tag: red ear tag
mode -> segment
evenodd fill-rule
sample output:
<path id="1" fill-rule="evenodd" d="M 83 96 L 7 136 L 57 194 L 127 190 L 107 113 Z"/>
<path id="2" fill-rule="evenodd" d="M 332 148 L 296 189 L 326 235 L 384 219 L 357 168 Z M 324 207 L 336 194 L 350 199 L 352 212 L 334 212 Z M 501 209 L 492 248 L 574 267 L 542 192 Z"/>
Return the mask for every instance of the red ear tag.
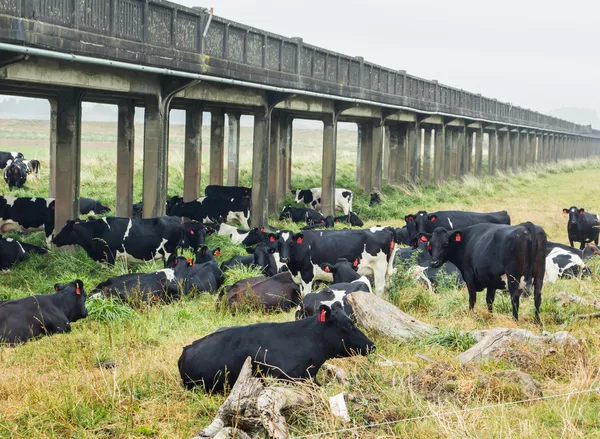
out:
<path id="1" fill-rule="evenodd" d="M 77 295 L 81 295 L 81 291 L 79 285 L 77 285 L 76 288 L 76 293 Z"/>
<path id="2" fill-rule="evenodd" d="M 322 309 L 320 315 L 319 314 L 318 320 L 319 322 L 324 323 L 326 319 L 326 313 L 325 309 Z"/>
<path id="3" fill-rule="evenodd" d="M 353 263 L 353 266 L 356 267 L 358 266 L 360 261 L 359 261 L 358 257 Z"/>
<path id="4" fill-rule="evenodd" d="M 462 238 L 460 234 L 456 234 L 455 237 L 455 241 L 457 242 L 461 242 Z"/>
<path id="5" fill-rule="evenodd" d="M 194 231 L 192 230 L 190 230 L 190 234 L 193 235 L 194 235 Z"/>
<path id="6" fill-rule="evenodd" d="M 337 219 L 334 221 L 337 223 L 339 223 L 339 220 Z"/>
<path id="7" fill-rule="evenodd" d="M 432 250 L 432 246 L 429 244 L 428 244 L 427 248 L 430 252 Z"/>
<path id="8" fill-rule="evenodd" d="M 323 219 L 322 218 L 321 223 L 324 223 L 326 221 Z"/>
<path id="9" fill-rule="evenodd" d="M 59 287 L 57 285 L 55 288 L 56 293 L 57 292 L 59 291 Z"/>
<path id="10" fill-rule="evenodd" d="M 297 240 L 297 244 L 302 244 L 303 241 L 301 237 L 300 236 Z"/>
<path id="11" fill-rule="evenodd" d="M 413 216 L 409 216 L 408 220 L 409 218 L 409 221 L 413 221 L 414 220 Z"/>
<path id="12" fill-rule="evenodd" d="M 187 261 L 189 264 L 192 264 L 193 262 L 191 258 L 188 258 Z"/>
<path id="13" fill-rule="evenodd" d="M 436 217 L 432 217 L 431 220 L 433 222 L 437 221 L 436 220 Z"/>
<path id="14" fill-rule="evenodd" d="M 263 228 L 260 228 L 260 232 L 265 232 L 264 226 Z"/>
<path id="15" fill-rule="evenodd" d="M 420 239 L 421 242 L 427 242 L 428 240 L 426 236 L 422 235 Z"/>
<path id="16" fill-rule="evenodd" d="M 274 236 L 270 236 L 269 241 L 271 242 L 275 242 L 276 240 Z"/>
<path id="17" fill-rule="evenodd" d="M 568 210 L 567 209 L 563 209 L 563 213 L 566 214 L 567 214 Z"/>
<path id="18" fill-rule="evenodd" d="M 220 250 L 216 250 L 214 254 L 216 256 L 220 256 Z"/>
<path id="19" fill-rule="evenodd" d="M 390 243 L 390 251 L 393 251 L 395 244 L 395 242 L 393 238 Z"/>
<path id="20" fill-rule="evenodd" d="M 580 214 L 584 214 L 584 209 L 580 209 L 579 212 Z"/>
<path id="21" fill-rule="evenodd" d="M 330 270 L 329 266 L 325 266 L 324 271 L 328 273 L 330 272 Z"/>

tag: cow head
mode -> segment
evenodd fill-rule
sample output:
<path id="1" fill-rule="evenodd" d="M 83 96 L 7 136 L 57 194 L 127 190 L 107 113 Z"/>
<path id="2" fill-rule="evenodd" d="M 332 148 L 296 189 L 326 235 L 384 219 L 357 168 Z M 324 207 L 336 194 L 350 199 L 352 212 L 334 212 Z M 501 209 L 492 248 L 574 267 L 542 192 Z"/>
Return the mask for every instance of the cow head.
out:
<path id="1" fill-rule="evenodd" d="M 583 216 L 585 214 L 585 210 L 582 208 L 577 208 L 576 206 L 572 206 L 569 208 L 565 208 L 563 209 L 563 213 L 569 215 L 569 219 L 568 223 L 571 224 L 577 224 L 579 220 L 579 218 Z"/>
<path id="2" fill-rule="evenodd" d="M 196 252 L 204 243 L 205 239 L 207 235 L 207 230 L 202 223 L 194 221 L 183 221 L 184 229 L 184 235 L 182 241 L 182 247 L 190 247 Z"/>
<path id="3" fill-rule="evenodd" d="M 350 212 L 348 216 L 349 222 L 352 226 L 362 227 L 364 225 L 363 221 L 359 218 L 357 214 L 353 212 Z"/>
<path id="4" fill-rule="evenodd" d="M 67 305 L 66 309 L 64 310 L 70 322 L 74 322 L 80 319 L 87 317 L 87 310 L 85 305 L 86 297 L 86 293 L 84 289 L 84 285 L 82 281 L 77 279 L 66 284 L 62 284 L 58 283 L 54 285 L 55 292 L 66 298 L 63 303 Z"/>
<path id="5" fill-rule="evenodd" d="M 307 210 L 305 214 L 305 220 L 307 225 L 311 226 L 315 224 L 319 224 L 320 223 L 325 224 L 325 218 L 319 213 L 315 211 L 313 211 Z"/>
<path id="6" fill-rule="evenodd" d="M 288 204 L 283 209 L 279 217 L 279 219 L 280 221 L 288 219 L 291 219 L 292 215 L 291 214 L 292 210 L 292 206 Z"/>
<path id="7" fill-rule="evenodd" d="M 324 219 L 324 224 L 326 228 L 334 228 L 335 220 L 335 216 L 334 218 L 331 214 Z"/>
<path id="8" fill-rule="evenodd" d="M 327 263 L 322 263 L 318 266 L 324 271 L 333 275 L 333 283 L 347 283 L 359 279 L 361 276 L 357 273 L 358 267 L 360 263 L 360 259 L 356 258 L 353 262 L 351 262 L 344 258 L 339 258 L 334 265 Z"/>
<path id="9" fill-rule="evenodd" d="M 409 239 L 408 226 L 403 226 L 405 227 L 394 229 L 395 241 L 404 245 L 408 246 L 412 246 L 413 244 Z"/>
<path id="10" fill-rule="evenodd" d="M 175 195 L 166 201 L 166 215 L 170 215 L 172 210 L 174 206 L 181 205 L 184 203 L 183 197 Z"/>
<path id="11" fill-rule="evenodd" d="M 302 244 L 304 235 L 301 233 L 293 234 L 293 232 L 285 230 L 277 234 L 270 233 L 268 236 L 268 246 L 275 248 L 278 253 L 279 251 L 279 258 L 281 263 L 289 263 L 292 259 L 292 257 L 296 251 L 296 246 Z"/>
<path id="12" fill-rule="evenodd" d="M 74 220 L 68 220 L 58 234 L 53 237 L 52 241 L 54 245 L 59 246 L 72 245 L 77 244 L 78 238 L 75 228 L 77 226 L 80 224 L 80 219 Z"/>
<path id="13" fill-rule="evenodd" d="M 341 304 L 337 302 L 330 307 L 326 305 L 320 305 L 318 311 L 317 316 L 313 317 L 317 326 L 317 331 L 321 332 L 326 356 L 329 358 L 342 357 L 347 357 L 358 354 L 364 356 L 375 349 L 375 345 L 352 321 L 345 313 Z"/>
<path id="14" fill-rule="evenodd" d="M 196 252 L 196 256 L 195 263 L 200 264 L 208 262 L 213 261 L 215 256 L 220 256 L 220 248 L 218 247 L 211 251 L 207 246 L 202 246 L 202 248 Z"/>
<path id="15" fill-rule="evenodd" d="M 376 204 L 380 204 L 381 202 L 381 197 L 379 193 L 375 192 L 374 192 L 370 194 L 370 201 L 369 206 L 371 207 L 375 205 Z"/>
<path id="16" fill-rule="evenodd" d="M 271 277 L 277 274 L 277 266 L 274 259 L 273 254 L 277 250 L 273 247 L 268 247 L 265 243 L 260 242 L 255 248 L 253 252 L 253 265 L 260 267 L 263 272 L 266 276 Z"/>
<path id="17" fill-rule="evenodd" d="M 432 234 L 422 233 L 418 234 L 420 243 L 427 244 L 427 249 L 431 256 L 431 260 L 429 265 L 433 268 L 440 268 L 448 259 L 449 254 L 457 245 L 461 245 L 463 239 L 463 235 L 462 231 L 458 230 L 449 231 L 441 227 L 437 227 Z"/>

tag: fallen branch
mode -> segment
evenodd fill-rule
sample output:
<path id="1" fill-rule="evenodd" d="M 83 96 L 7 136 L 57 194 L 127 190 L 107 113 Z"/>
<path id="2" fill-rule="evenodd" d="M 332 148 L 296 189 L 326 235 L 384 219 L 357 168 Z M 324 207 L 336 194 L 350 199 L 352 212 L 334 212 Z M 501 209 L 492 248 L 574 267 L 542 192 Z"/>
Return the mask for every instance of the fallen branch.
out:
<path id="1" fill-rule="evenodd" d="M 596 312 L 596 313 L 587 314 L 577 315 L 576 318 L 579 319 L 587 319 L 596 318 L 600 318 L 600 312 Z"/>

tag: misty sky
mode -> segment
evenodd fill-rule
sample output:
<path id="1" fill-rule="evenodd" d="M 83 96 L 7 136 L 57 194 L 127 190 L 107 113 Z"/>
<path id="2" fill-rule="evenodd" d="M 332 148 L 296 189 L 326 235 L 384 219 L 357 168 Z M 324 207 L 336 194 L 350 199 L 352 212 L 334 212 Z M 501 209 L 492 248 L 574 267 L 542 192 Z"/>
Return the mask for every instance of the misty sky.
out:
<path id="1" fill-rule="evenodd" d="M 214 7 L 216 15 L 283 35 L 302 37 L 305 42 L 354 56 L 363 56 L 367 60 L 429 79 L 434 79 L 447 84 L 545 113 L 559 107 L 579 107 L 593 109 L 600 113 L 600 58 L 598 53 L 600 4 L 597 0 L 544 1 L 516 0 L 491 1 L 461 0 L 448 1 L 436 0 L 423 1 L 383 0 L 307 0 L 294 2 L 283 0 L 214 0 L 210 3 L 200 3 L 194 0 L 176 0 L 187 6 Z"/>

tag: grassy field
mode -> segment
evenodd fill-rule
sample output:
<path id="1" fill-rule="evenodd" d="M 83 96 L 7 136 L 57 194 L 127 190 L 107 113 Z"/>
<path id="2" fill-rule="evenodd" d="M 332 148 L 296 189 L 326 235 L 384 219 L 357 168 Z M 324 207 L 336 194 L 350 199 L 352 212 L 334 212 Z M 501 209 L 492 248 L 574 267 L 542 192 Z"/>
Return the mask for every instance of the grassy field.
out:
<path id="1" fill-rule="evenodd" d="M 594 311 L 574 304 L 563 308 L 553 297 L 564 290 L 589 299 L 599 299 L 600 263 L 591 261 L 592 276 L 583 280 L 564 280 L 544 286 L 541 316 L 544 331 L 567 330 L 583 342 L 577 347 L 559 347 L 552 354 L 528 347 L 517 348 L 515 357 L 478 366 L 461 366 L 452 359 L 474 343 L 471 337 L 460 334 L 462 330 L 502 327 L 520 327 L 540 332 L 533 321 L 532 300 L 523 300 L 518 324 L 510 317 L 510 301 L 502 293 L 496 298 L 494 315 L 485 310 L 484 295 L 480 293 L 474 314 L 468 311 L 466 291 L 445 285 L 435 294 L 412 282 L 401 270 L 393 280 L 389 298 L 404 311 L 441 329 L 435 336 L 400 345 L 381 334 L 369 334 L 379 348 L 373 356 L 331 361 L 346 370 L 350 381 L 346 387 L 325 376 L 320 377 L 323 387 L 311 390 L 316 407 L 291 413 L 290 422 L 294 437 L 423 416 L 427 418 L 356 431 L 353 437 L 368 438 L 407 437 L 423 438 L 572 437 L 600 437 L 599 394 L 594 393 L 473 411 L 463 409 L 522 400 L 524 393 L 494 376 L 497 371 L 519 368 L 540 381 L 545 396 L 599 387 L 600 364 L 600 320 L 575 320 L 575 315 Z M 110 301 L 88 301 L 89 318 L 74 324 L 71 334 L 48 337 L 14 348 L 0 347 L 0 438 L 190 438 L 211 421 L 224 397 L 183 390 L 176 365 L 183 346 L 223 326 L 293 320 L 293 312 L 268 315 L 257 312 L 243 312 L 235 316 L 215 310 L 215 297 L 202 294 L 171 304 L 131 309 Z M 437 190 L 432 188 L 384 186 L 384 205 L 369 210 L 367 196 L 354 186 L 355 135 L 347 134 L 340 143 L 338 185 L 357 190 L 356 210 L 368 226 L 377 224 L 402 225 L 404 215 L 425 208 L 432 211 L 451 208 L 482 211 L 508 210 L 514 223 L 530 220 L 544 227 L 551 240 L 566 243 L 566 220 L 561 208 L 576 205 L 594 212 L 600 185 L 596 180 L 600 161 L 572 162 L 484 179 L 467 178 L 463 184 L 450 183 Z M 0 276 L 0 300 L 52 292 L 54 283 L 82 278 L 88 290 L 108 277 L 130 271 L 150 271 L 163 267 L 158 263 L 109 267 L 93 263 L 82 250 L 73 253 L 56 249 L 47 257 L 36 256 Z M 114 208 L 115 184 L 114 127 L 110 124 L 85 125 L 81 195 L 96 197 Z M 43 160 L 42 179 L 15 193 L 21 196 L 47 195 L 47 139 L 44 135 L 44 123 L 10 123 L 3 120 L 0 124 L 0 150 L 19 150 Z M 320 170 L 312 166 L 320 157 L 320 132 L 294 132 L 294 186 L 315 186 L 320 180 Z M 346 424 L 332 417 L 327 410 L 327 398 L 342 391 L 351 394 L 347 401 L 352 422 Z M 181 145 L 176 143 L 170 152 L 169 194 L 182 193 Z M 207 244 L 223 248 L 223 259 L 243 250 L 216 236 Z M 141 155 L 137 153 L 135 190 L 138 200 L 141 196 Z M 243 154 L 242 183 L 249 183 L 248 154 Z M 43 244 L 41 232 L 25 236 L 26 242 Z M 114 370 L 96 367 L 103 360 L 118 363 Z M 350 432 L 322 436 L 341 438 L 352 437 Z M 237 272 L 227 281 L 231 283 L 244 274 Z M 181 136 L 181 130 L 172 127 L 171 136 Z M 251 137 L 246 129 L 242 135 L 247 143 Z M 416 354 L 435 360 L 433 365 Z M 275 226 L 295 227 L 273 221 Z"/>

